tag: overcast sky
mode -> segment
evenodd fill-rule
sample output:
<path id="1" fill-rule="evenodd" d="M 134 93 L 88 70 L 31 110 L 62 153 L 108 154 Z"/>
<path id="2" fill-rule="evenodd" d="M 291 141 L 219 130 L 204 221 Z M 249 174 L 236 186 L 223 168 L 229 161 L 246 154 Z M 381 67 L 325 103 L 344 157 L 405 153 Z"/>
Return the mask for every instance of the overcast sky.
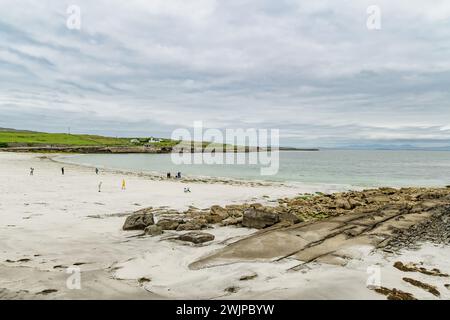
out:
<path id="1" fill-rule="evenodd" d="M 169 136 L 174 128 L 192 126 L 194 120 L 202 120 L 205 126 L 219 128 L 280 128 L 283 144 L 301 146 L 339 146 L 353 144 L 405 144 L 437 146 L 450 144 L 450 0 L 310 0 L 95 0 L 50 1 L 0 0 L 0 126 L 56 132 L 66 131 L 69 126 L 73 133 L 94 133 L 124 136 L 143 135 Z M 367 7 L 376 3 L 381 8 L 381 30 L 368 30 L 366 23 L 368 18 Z M 69 5 L 78 5 L 81 10 L 81 30 L 70 30 L 66 25 Z"/>

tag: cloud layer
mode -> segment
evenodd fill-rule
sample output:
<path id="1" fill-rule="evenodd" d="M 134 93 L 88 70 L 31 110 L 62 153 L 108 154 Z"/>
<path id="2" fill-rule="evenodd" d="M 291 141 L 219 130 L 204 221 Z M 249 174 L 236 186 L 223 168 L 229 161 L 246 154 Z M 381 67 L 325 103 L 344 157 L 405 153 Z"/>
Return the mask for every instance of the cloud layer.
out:
<path id="1" fill-rule="evenodd" d="M 69 125 L 73 131 L 118 135 L 169 135 L 173 129 L 192 125 L 194 120 L 201 120 L 209 127 L 279 128 L 284 144 L 311 146 L 338 146 L 352 144 L 405 143 L 419 145 L 449 145 L 450 133 L 450 4 L 447 0 L 377 0 L 381 12 L 381 30 L 368 30 L 366 9 L 373 1 L 325 0 L 312 1 L 298 0 L 151 0 L 41 1 L 1 0 L 2 12 L 0 16 L 0 126 L 64 132 Z M 81 8 L 81 30 L 69 30 L 66 25 L 68 7 L 75 4 Z"/>

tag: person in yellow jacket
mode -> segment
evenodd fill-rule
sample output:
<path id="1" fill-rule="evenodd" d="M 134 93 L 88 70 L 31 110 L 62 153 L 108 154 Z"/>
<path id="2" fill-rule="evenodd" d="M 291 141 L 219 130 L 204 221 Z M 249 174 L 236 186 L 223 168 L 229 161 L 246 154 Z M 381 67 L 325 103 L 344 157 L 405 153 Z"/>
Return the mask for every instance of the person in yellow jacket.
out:
<path id="1" fill-rule="evenodd" d="M 126 188 L 126 183 L 124 178 L 122 181 L 122 190 L 125 190 Z"/>

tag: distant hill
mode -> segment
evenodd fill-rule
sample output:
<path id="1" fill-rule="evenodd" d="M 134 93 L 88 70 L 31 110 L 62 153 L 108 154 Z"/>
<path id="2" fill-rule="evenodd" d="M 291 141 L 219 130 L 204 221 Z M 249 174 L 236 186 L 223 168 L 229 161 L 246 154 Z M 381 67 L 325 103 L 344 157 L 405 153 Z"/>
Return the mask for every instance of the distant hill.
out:
<path id="1" fill-rule="evenodd" d="M 8 128 L 4 128 L 0 127 L 0 132 L 27 132 L 32 133 L 30 132 L 34 132 L 36 131 L 24 130 L 16 129 Z"/>
<path id="2" fill-rule="evenodd" d="M 433 147 L 435 146 L 426 147 L 416 146 L 408 144 L 396 145 L 371 144 L 365 145 L 353 145 L 343 146 L 336 148 L 332 148 L 330 149 L 351 150 L 385 150 L 390 151 L 388 150 L 396 151 L 394 150 L 415 151 L 450 151 L 450 146 L 445 146 Z"/>
<path id="3" fill-rule="evenodd" d="M 29 148 L 44 147 L 49 148 L 72 147 L 91 147 L 88 149 L 92 151 L 92 147 L 138 147 L 147 146 L 162 150 L 172 150 L 176 145 L 178 149 L 193 150 L 192 141 L 187 141 L 180 145 L 180 141 L 168 139 L 157 139 L 150 137 L 122 138 L 83 134 L 53 133 L 49 133 L 26 130 L 7 128 L 0 128 L 0 148 L 14 148 L 19 147 L 24 148 L 31 147 Z M 284 147 L 280 147 L 279 150 L 284 151 L 318 151 L 318 149 L 306 148 Z M 220 150 L 228 145 L 218 144 L 207 142 L 202 142 L 202 148 L 209 147 L 215 147 Z M 246 152 L 258 150 L 254 147 L 244 147 Z"/>
<path id="4" fill-rule="evenodd" d="M 121 138 L 101 136 L 97 135 L 79 134 L 55 133 L 48 133 L 6 128 L 0 128 L 0 148 L 17 147 L 78 147 L 82 146 L 91 147 L 127 147 L 144 145 L 149 138 L 144 139 L 140 138 L 137 143 L 131 138 Z M 167 139 L 158 139 L 158 142 L 151 145 L 157 148 L 162 148 L 175 145 L 178 142 Z"/>

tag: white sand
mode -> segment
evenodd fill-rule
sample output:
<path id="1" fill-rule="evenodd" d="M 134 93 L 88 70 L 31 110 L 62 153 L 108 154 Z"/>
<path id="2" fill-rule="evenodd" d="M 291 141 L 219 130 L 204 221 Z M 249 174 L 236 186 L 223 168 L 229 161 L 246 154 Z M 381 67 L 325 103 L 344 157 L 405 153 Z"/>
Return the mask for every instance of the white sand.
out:
<path id="1" fill-rule="evenodd" d="M 229 227 L 210 230 L 217 238 L 209 245 L 198 247 L 163 239 L 172 233 L 166 233 L 161 237 L 132 238 L 138 232 L 125 232 L 121 230 L 125 218 L 107 215 L 131 212 L 149 206 L 182 209 L 191 205 L 201 208 L 217 204 L 241 203 L 245 201 L 267 202 L 263 195 L 275 199 L 305 192 L 320 191 L 315 187 L 256 187 L 215 184 L 190 184 L 192 194 L 183 193 L 184 184 L 179 182 L 153 181 L 144 177 L 128 176 L 107 171 L 97 176 L 92 169 L 73 165 L 65 165 L 66 174 L 61 176 L 60 165 L 33 154 L 0 153 L 0 298 L 128 298 L 132 299 L 171 298 L 321 298 L 356 299 L 365 298 L 384 299 L 384 297 L 366 288 L 368 266 L 379 264 L 382 269 L 382 285 L 406 290 L 419 298 L 435 298 L 430 294 L 402 282 L 400 272 L 392 268 L 392 262 L 397 260 L 417 262 L 422 261 L 445 272 L 450 272 L 449 249 L 429 247 L 391 260 L 380 255 L 368 255 L 369 248 L 357 248 L 362 251 L 361 260 L 352 261 L 346 268 L 316 264 L 304 272 L 285 272 L 290 267 L 296 265 L 299 261 L 288 261 L 281 263 L 256 262 L 242 263 L 199 270 L 189 270 L 187 266 L 200 257 L 255 231 L 250 229 Z M 82 290 L 69 290 L 66 286 L 66 267 L 80 262 Z M 443 299 L 450 297 L 441 279 L 425 277 L 428 284 L 438 280 Z M 249 281 L 238 281 L 241 276 L 255 273 L 259 276 Z M 44 296 L 35 294 L 45 289 L 57 289 L 58 292 Z M 141 287 L 136 280 L 145 276 L 152 280 Z M 231 294 L 223 291 L 230 286 L 240 287 L 237 293 Z M 121 191 L 121 182 L 125 177 L 128 190 Z M 29 167 L 35 167 L 35 176 L 29 176 Z M 97 192 L 97 184 L 103 182 L 102 193 Z M 422 275 L 406 275 L 420 280 Z"/>
<path id="2" fill-rule="evenodd" d="M 61 175 L 60 164 L 44 159 L 39 159 L 41 155 L 33 154 L 0 153 L 0 267 L 5 268 L 0 274 L 9 274 L 8 268 L 26 267 L 29 272 L 48 271 L 46 275 L 51 278 L 55 272 L 63 273 L 65 269 L 53 269 L 57 265 L 69 266 L 75 263 L 89 263 L 81 266 L 83 272 L 104 270 L 115 263 L 146 254 L 150 246 L 171 252 L 172 248 L 180 246 L 171 242 L 159 242 L 159 238 L 148 238 L 142 239 L 128 238 L 137 233 L 121 231 L 125 217 L 106 217 L 112 214 L 132 212 L 150 206 L 156 207 L 165 206 L 176 209 L 183 209 L 191 205 L 201 208 L 217 204 L 222 205 L 235 202 L 267 200 L 263 195 L 274 199 L 284 196 L 292 196 L 301 192 L 314 191 L 314 188 L 288 188 L 233 186 L 218 184 L 189 184 L 192 193 L 183 193 L 184 184 L 179 182 L 154 181 L 133 175 L 127 176 L 110 172 L 103 172 L 97 176 L 93 169 L 74 165 L 65 165 L 65 176 Z M 36 292 L 49 288 L 64 289 L 65 282 L 43 281 L 39 275 L 28 275 L 29 279 L 20 278 L 15 281 L 0 276 L 0 288 Z M 246 229 L 229 228 L 218 241 L 223 240 L 231 236 L 249 233 Z M 80 292 L 63 292 L 62 297 L 80 297 Z M 121 182 L 125 177 L 127 189 L 121 191 Z M 29 167 L 35 167 L 34 177 L 29 175 Z M 31 259 L 26 262 L 4 262 L 7 260 L 16 261 L 21 259 Z M 97 191 L 99 181 L 103 182 L 101 194 Z M 164 263 L 164 252 L 159 263 Z M 106 216 L 101 219 L 88 216 Z M 106 278 L 111 276 L 105 270 Z M 105 297 L 111 297 L 106 290 Z M 92 296 L 87 291 L 85 296 Z M 86 284 L 89 288 L 93 284 Z"/>

